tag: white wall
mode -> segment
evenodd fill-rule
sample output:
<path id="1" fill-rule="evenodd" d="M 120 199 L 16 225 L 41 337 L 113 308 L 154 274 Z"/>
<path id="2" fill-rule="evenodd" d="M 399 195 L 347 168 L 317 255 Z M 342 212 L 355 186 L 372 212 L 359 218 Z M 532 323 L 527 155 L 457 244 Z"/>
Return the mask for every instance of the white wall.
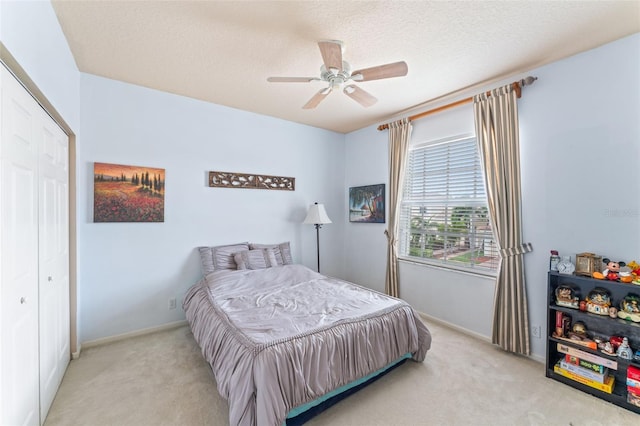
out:
<path id="1" fill-rule="evenodd" d="M 534 252 L 524 256 L 531 326 L 546 326 L 546 278 L 549 250 L 556 249 L 575 258 L 575 252 L 592 251 L 624 262 L 640 257 L 640 121 L 640 33 L 601 47 L 531 71 L 491 86 L 495 87 L 531 74 L 540 79 L 525 90 L 519 102 L 524 240 L 533 243 Z M 400 295 L 420 311 L 482 336 L 490 338 L 494 289 L 492 279 L 400 262 Z M 388 180 L 386 168 L 369 170 L 368 163 L 378 164 L 387 157 L 387 132 L 377 132 L 374 127 L 347 134 L 345 187 Z M 345 228 L 346 246 L 353 240 L 373 254 L 371 258 L 347 249 L 348 275 L 353 281 L 376 288 L 384 285 L 384 279 L 375 279 L 380 271 L 384 272 L 384 253 L 377 228 L 362 229 L 350 224 Z M 447 132 L 452 121 L 459 121 L 462 132 L 474 130 L 470 107 L 461 107 L 415 121 L 412 141 L 450 136 Z M 532 338 L 533 356 L 544 357 L 545 340 Z M 366 182 L 360 182 L 359 173 L 368 171 Z"/>
<path id="2" fill-rule="evenodd" d="M 175 297 L 180 302 L 185 292 L 202 274 L 196 247 L 248 241 L 262 243 L 291 241 L 294 260 L 316 269 L 315 228 L 310 225 L 302 225 L 308 206 L 316 201 L 324 203 L 334 223 L 321 229 L 322 272 L 341 277 L 343 261 L 342 234 L 345 201 L 343 197 L 344 167 L 344 135 L 294 123 L 219 106 L 82 73 L 81 86 L 81 127 L 85 143 L 80 147 L 78 155 L 79 169 L 79 250 L 83 255 L 81 274 L 80 338 L 85 341 L 155 326 L 185 318 L 182 309 L 168 310 L 168 299 Z M 165 223 L 93 223 L 93 161 L 166 168 Z M 296 177 L 296 191 L 283 191 L 213 188 L 207 187 L 207 173 L 212 170 Z"/>

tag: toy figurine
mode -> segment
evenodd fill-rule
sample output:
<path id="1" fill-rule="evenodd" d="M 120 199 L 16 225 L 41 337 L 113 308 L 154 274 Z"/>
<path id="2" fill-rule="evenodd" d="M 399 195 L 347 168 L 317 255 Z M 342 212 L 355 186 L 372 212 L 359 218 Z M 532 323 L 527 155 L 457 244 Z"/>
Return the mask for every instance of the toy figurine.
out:
<path id="1" fill-rule="evenodd" d="M 631 279 L 632 277 L 631 283 L 638 285 L 640 285 L 640 264 L 638 264 L 635 260 L 630 262 L 626 265 L 628 266 L 631 272 Z"/>
<path id="2" fill-rule="evenodd" d="M 614 355 L 616 353 L 614 348 L 612 344 L 609 342 L 605 342 L 603 347 L 601 349 L 602 352 L 610 355 Z"/>
<path id="3" fill-rule="evenodd" d="M 587 303 L 587 310 L 588 312 L 600 315 L 609 315 L 609 309 L 611 305 L 611 300 L 609 291 L 605 289 L 600 287 L 596 287 L 589 293 L 586 299 Z"/>
<path id="4" fill-rule="evenodd" d="M 561 285 L 556 288 L 555 294 L 556 296 L 556 304 L 559 306 L 563 306 L 572 308 L 577 309 L 579 308 L 579 298 L 576 294 L 576 292 L 571 286 L 565 285 Z"/>
<path id="5" fill-rule="evenodd" d="M 584 323 L 580 321 L 576 321 L 573 325 L 570 332 L 568 333 L 568 337 L 572 340 L 584 342 L 595 342 L 595 340 L 588 338 L 587 329 Z M 598 346 L 596 341 L 596 345 L 594 348 Z"/>
<path id="6" fill-rule="evenodd" d="M 640 298 L 638 295 L 629 293 L 620 303 L 620 308 L 618 312 L 618 317 L 626 320 L 630 320 L 634 322 L 640 322 Z"/>
<path id="7" fill-rule="evenodd" d="M 603 258 L 603 262 L 606 266 L 606 269 L 602 273 L 607 280 L 616 281 L 619 279 L 620 268 L 625 266 L 627 264 L 624 262 L 616 262 L 611 260 L 607 258 Z"/>
<path id="8" fill-rule="evenodd" d="M 628 338 L 624 336 L 622 344 L 620 346 L 617 350 L 616 355 L 619 357 L 623 359 L 632 360 L 633 358 L 633 352 L 628 343 Z"/>
<path id="9" fill-rule="evenodd" d="M 619 336 L 612 336 L 609 338 L 609 342 L 613 345 L 614 349 L 615 350 L 616 350 L 622 345 L 623 341 L 623 337 Z"/>
<path id="10" fill-rule="evenodd" d="M 586 336 L 587 332 L 586 327 L 584 323 L 580 321 L 576 321 L 572 327 L 572 332 L 574 333 L 582 336 Z"/>

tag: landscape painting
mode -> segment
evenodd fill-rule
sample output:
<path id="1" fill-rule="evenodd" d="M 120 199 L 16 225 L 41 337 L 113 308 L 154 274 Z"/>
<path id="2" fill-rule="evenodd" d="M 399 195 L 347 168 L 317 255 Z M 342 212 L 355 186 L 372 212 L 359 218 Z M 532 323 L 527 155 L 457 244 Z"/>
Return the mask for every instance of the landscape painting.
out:
<path id="1" fill-rule="evenodd" d="M 135 166 L 121 165 L 95 162 L 94 167 L 94 222 L 164 222 L 165 169 Z"/>
<path id="2" fill-rule="evenodd" d="M 372 185 L 349 188 L 349 222 L 374 223 L 385 223 L 385 184 Z"/>

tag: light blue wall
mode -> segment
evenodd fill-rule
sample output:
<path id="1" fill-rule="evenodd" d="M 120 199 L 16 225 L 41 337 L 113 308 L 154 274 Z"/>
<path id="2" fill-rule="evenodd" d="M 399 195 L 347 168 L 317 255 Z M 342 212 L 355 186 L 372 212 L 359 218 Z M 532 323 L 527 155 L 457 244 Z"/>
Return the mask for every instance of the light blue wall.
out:
<path id="1" fill-rule="evenodd" d="M 531 325 L 545 324 L 546 295 L 544 291 L 550 249 L 556 249 L 575 260 L 575 253 L 590 251 L 619 260 L 629 261 L 640 257 L 640 186 L 640 33 L 601 47 L 540 68 L 532 72 L 540 78 L 524 95 L 520 104 L 523 210 L 524 238 L 534 244 L 535 252 L 525 256 L 531 321 Z M 545 348 L 544 339 L 532 339 L 534 354 L 543 356 Z"/>
<path id="2" fill-rule="evenodd" d="M 49 1 L 11 1 L 1 0 L 0 5 L 0 40 L 7 49 L 65 120 L 79 138 L 79 103 L 80 75 L 54 11 Z"/>
<path id="3" fill-rule="evenodd" d="M 324 203 L 334 223 L 321 229 L 323 272 L 342 277 L 344 262 L 342 236 L 346 202 L 343 197 L 344 169 L 344 135 L 219 106 L 79 73 L 49 1 L 18 2 L 0 1 L 0 40 L 76 134 L 77 152 L 78 333 L 80 343 L 163 324 L 185 318 L 181 309 L 168 310 L 168 298 L 180 298 L 201 273 L 195 247 L 248 240 L 262 243 L 291 241 L 295 260 L 314 268 L 316 259 L 314 226 L 301 224 L 308 206 L 316 201 Z M 165 168 L 167 177 L 165 219 L 163 224 L 92 224 L 92 169 L 94 161 Z M 296 191 L 235 190 L 207 188 L 208 170 L 270 174 L 296 177 Z"/>
<path id="4" fill-rule="evenodd" d="M 574 259 L 577 252 L 592 251 L 619 260 L 640 259 L 640 78 L 640 33 L 592 50 L 539 68 L 491 86 L 495 87 L 531 74 L 540 79 L 525 90 L 519 106 L 522 176 L 523 237 L 534 245 L 534 252 L 524 256 L 531 326 L 546 326 L 546 276 L 550 249 L 556 249 Z M 401 296 L 421 311 L 481 336 L 490 337 L 494 288 L 492 280 L 439 269 L 400 263 Z M 388 158 L 386 143 L 387 133 L 369 128 L 346 135 L 346 186 L 387 181 L 387 168 L 368 168 L 370 163 L 378 165 L 383 157 Z M 350 280 L 377 288 L 384 286 L 383 272 L 384 252 L 380 246 L 380 229 L 374 228 L 364 229 L 349 223 L 345 231 Z M 458 121 L 462 133 L 473 130 L 473 119 L 470 108 L 462 107 L 415 121 L 412 141 L 445 138 L 452 122 Z M 532 338 L 532 352 L 538 359 L 544 356 L 545 340 Z M 349 246 L 356 239 L 360 247 L 367 247 L 372 256 L 366 257 Z M 369 172 L 364 183 L 359 174 L 365 170 Z"/>
<path id="5" fill-rule="evenodd" d="M 345 236 L 344 240 L 347 268 L 345 272 L 347 280 L 384 292 L 385 284 L 387 244 L 387 239 L 384 233 L 387 224 L 367 223 L 350 223 L 347 216 L 345 226 Z M 348 193 L 349 187 L 360 186 L 384 183 L 388 188 L 388 166 L 387 133 L 377 131 L 376 127 L 368 127 L 346 135 L 346 158 L 345 183 L 343 191 L 345 200 L 348 200 Z M 386 195 L 388 200 L 388 189 Z"/>
<path id="6" fill-rule="evenodd" d="M 323 273 L 342 276 L 343 183 L 344 179 L 344 135 L 307 126 L 224 107 L 83 73 L 81 83 L 82 105 L 81 126 L 85 142 L 79 150 L 79 251 L 85 254 L 81 265 L 83 298 L 80 308 L 81 340 L 85 341 L 183 319 L 183 310 L 168 310 L 168 300 L 175 297 L 180 301 L 186 291 L 201 275 L 199 257 L 195 248 L 202 245 L 217 245 L 241 242 L 274 243 L 291 240 L 294 260 L 315 269 L 315 228 L 310 225 L 302 225 L 308 206 L 316 201 L 323 202 L 335 224 L 327 225 L 321 230 Z M 165 223 L 93 223 L 93 161 L 164 168 L 166 173 Z M 207 187 L 207 173 L 211 170 L 296 177 L 296 191 L 283 191 L 213 188 Z"/>

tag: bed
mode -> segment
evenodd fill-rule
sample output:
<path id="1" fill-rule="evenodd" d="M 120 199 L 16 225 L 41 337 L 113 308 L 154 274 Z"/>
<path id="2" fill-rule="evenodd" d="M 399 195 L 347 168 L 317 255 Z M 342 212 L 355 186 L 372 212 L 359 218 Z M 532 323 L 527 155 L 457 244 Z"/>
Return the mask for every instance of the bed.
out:
<path id="1" fill-rule="evenodd" d="M 219 393 L 229 402 L 229 425 L 257 425 L 279 426 L 308 412 L 344 393 L 356 389 L 403 360 L 423 361 L 431 343 L 430 333 L 411 307 L 405 302 L 351 283 L 322 275 L 291 261 L 288 245 L 260 246 L 243 243 L 218 250 L 214 248 L 200 248 L 205 275 L 187 291 L 183 305 L 192 332 L 215 376 Z"/>

